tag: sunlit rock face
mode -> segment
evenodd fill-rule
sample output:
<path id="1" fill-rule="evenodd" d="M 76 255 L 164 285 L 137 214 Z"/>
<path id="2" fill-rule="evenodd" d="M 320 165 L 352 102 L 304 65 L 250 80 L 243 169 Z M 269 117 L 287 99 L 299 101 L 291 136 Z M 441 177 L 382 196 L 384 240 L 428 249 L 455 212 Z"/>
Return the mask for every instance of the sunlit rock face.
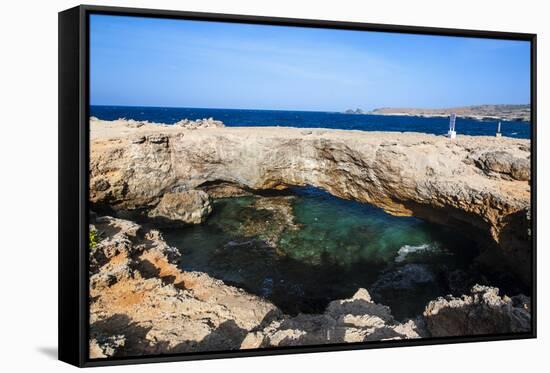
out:
<path id="1" fill-rule="evenodd" d="M 531 330 L 530 298 L 520 295 L 512 297 L 505 296 L 499 296 L 499 288 L 476 285 L 471 288 L 470 294 L 458 298 L 450 296 L 439 298 L 430 302 L 425 309 L 424 315 L 427 328 L 431 335 L 435 337 L 505 333 L 514 333 L 527 332 Z"/>
<path id="2" fill-rule="evenodd" d="M 283 189 L 289 186 L 311 185 L 321 188 L 338 197 L 370 203 L 394 215 L 413 215 L 438 223 L 451 225 L 457 228 L 457 234 L 469 233 L 493 243 L 525 278 L 529 278 L 530 258 L 529 220 L 530 216 L 530 141 L 520 139 L 460 136 L 454 140 L 429 134 L 264 127 L 260 128 L 212 127 L 195 129 L 146 123 L 137 127 L 120 120 L 111 122 L 91 120 L 90 197 L 92 204 L 127 211 L 142 209 L 154 210 L 167 193 L 178 193 L 199 188 L 210 188 L 218 183 L 225 186 L 233 185 L 237 191 L 271 189 Z M 179 209 L 186 209 L 180 202 Z"/>

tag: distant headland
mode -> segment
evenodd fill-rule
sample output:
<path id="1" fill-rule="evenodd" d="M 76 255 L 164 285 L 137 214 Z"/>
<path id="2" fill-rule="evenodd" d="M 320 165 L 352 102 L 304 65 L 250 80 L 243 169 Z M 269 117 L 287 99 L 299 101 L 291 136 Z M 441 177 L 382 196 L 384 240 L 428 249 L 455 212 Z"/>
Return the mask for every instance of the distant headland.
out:
<path id="1" fill-rule="evenodd" d="M 530 105 L 517 105 L 501 104 L 499 105 L 479 105 L 437 109 L 407 108 L 377 108 L 371 111 L 365 111 L 361 109 L 348 109 L 343 113 L 350 114 L 363 114 L 386 115 L 418 116 L 423 117 L 448 117 L 451 113 L 455 113 L 459 117 L 477 120 L 491 120 L 514 121 L 519 121 L 530 122 L 530 118 L 531 114 Z"/>

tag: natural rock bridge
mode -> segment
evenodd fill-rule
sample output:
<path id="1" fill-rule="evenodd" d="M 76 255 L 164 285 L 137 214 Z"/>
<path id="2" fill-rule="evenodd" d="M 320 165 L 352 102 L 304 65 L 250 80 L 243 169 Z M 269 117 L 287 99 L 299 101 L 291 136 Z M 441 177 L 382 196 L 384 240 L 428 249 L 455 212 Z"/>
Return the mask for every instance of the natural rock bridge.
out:
<path id="1" fill-rule="evenodd" d="M 414 133 L 377 132 L 269 127 L 238 127 L 187 129 L 174 126 L 153 125 L 120 120 L 111 122 L 91 120 L 90 199 L 92 204 L 125 211 L 142 210 L 156 211 L 160 214 L 168 209 L 158 203 L 168 196 L 172 202 L 180 197 L 193 204 L 203 206 L 202 212 L 186 211 L 192 222 L 200 222 L 205 216 L 204 207 L 208 200 L 189 191 L 223 183 L 235 186 L 234 190 L 284 189 L 289 186 L 309 185 L 321 188 L 338 197 L 373 204 L 394 215 L 413 215 L 436 223 L 453 225 L 460 232 L 472 233 L 500 248 L 518 271 L 528 278 L 531 254 L 530 249 L 530 140 L 462 136 L 452 141 L 442 136 Z"/>

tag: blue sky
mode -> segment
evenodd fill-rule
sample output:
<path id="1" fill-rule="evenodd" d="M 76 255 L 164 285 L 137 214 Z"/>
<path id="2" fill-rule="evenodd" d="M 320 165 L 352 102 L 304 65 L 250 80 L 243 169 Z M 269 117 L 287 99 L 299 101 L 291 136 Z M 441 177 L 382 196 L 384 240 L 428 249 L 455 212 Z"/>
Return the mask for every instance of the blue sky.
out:
<path id="1" fill-rule="evenodd" d="M 305 28 L 98 15 L 92 15 L 90 21 L 90 59 L 91 105 L 106 105 L 265 109 L 339 111 L 349 108 L 406 107 L 436 108 L 480 104 L 525 104 L 530 102 L 530 55 L 529 42 Z"/>

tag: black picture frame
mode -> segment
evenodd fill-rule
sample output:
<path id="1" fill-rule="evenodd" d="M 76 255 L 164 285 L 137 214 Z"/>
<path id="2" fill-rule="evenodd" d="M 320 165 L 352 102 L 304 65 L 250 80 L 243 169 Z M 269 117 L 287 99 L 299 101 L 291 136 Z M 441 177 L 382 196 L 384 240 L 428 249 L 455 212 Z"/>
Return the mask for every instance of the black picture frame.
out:
<path id="1" fill-rule="evenodd" d="M 536 338 L 537 315 L 536 298 L 536 231 L 537 226 L 536 125 L 537 121 L 536 34 L 377 24 L 334 21 L 176 11 L 81 5 L 59 13 L 59 99 L 58 148 L 59 190 L 58 251 L 59 271 L 58 275 L 59 305 L 58 324 L 59 360 L 81 367 L 223 358 L 289 354 L 392 347 Z M 89 62 L 88 58 L 89 38 L 89 27 L 88 22 L 90 14 L 102 14 L 241 23 L 389 32 L 394 33 L 424 34 L 529 41 L 531 46 L 531 176 L 532 286 L 532 330 L 527 333 L 434 338 L 400 341 L 383 341 L 249 350 L 223 351 L 89 360 L 88 355 L 89 314 L 88 309 L 88 207 L 89 119 Z"/>

